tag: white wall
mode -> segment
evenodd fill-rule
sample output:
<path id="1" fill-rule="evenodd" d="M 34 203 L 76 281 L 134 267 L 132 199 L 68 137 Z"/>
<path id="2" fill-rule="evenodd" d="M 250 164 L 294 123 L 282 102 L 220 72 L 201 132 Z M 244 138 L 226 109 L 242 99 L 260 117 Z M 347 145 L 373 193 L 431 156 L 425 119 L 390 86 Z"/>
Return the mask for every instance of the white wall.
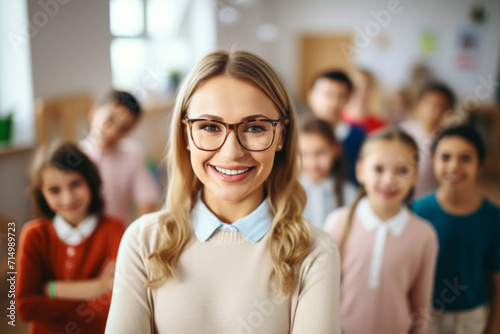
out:
<path id="1" fill-rule="evenodd" d="M 356 63 L 371 70 L 388 92 L 405 84 L 408 72 L 416 60 L 420 59 L 419 50 L 419 39 L 423 30 L 428 29 L 436 32 L 437 50 L 425 60 L 438 78 L 447 82 L 454 88 L 459 96 L 463 98 L 473 94 L 479 84 L 478 77 L 488 78 L 491 74 L 494 81 L 498 81 L 500 54 L 500 0 L 483 0 L 488 16 L 487 24 L 483 27 L 478 71 L 474 73 L 460 73 L 454 69 L 454 52 L 458 29 L 469 24 L 468 17 L 469 8 L 477 2 L 473 0 L 400 0 L 400 13 L 391 16 L 391 20 L 369 44 L 361 49 L 359 55 L 354 59 Z M 239 44 L 256 52 L 268 59 L 281 75 L 293 93 L 297 92 L 299 75 L 298 38 L 304 32 L 326 33 L 347 32 L 354 34 L 354 27 L 364 30 L 367 24 L 375 20 L 371 13 L 387 9 L 389 0 L 352 0 L 348 1 L 332 0 L 255 0 L 252 9 L 241 9 L 243 16 L 239 22 L 230 26 L 219 25 L 219 45 L 224 46 L 238 40 L 243 41 Z M 275 23 L 279 30 L 279 37 L 271 43 L 257 41 L 255 33 L 258 25 L 266 22 Z M 380 36 L 385 36 L 390 43 L 387 49 L 380 49 L 376 46 L 375 39 Z M 490 94 L 487 100 L 494 100 L 494 94 Z"/>
<path id="2" fill-rule="evenodd" d="M 111 78 L 110 47 L 111 37 L 109 25 L 109 2 L 104 0 L 28 0 L 29 20 L 38 30 L 31 39 L 31 53 L 33 76 L 34 97 L 48 97 L 76 91 L 86 90 L 92 93 L 97 99 L 101 99 L 111 88 Z M 50 5 L 44 9 L 41 3 Z"/>
<path id="3" fill-rule="evenodd" d="M 270 5 L 266 0 L 255 0 L 253 1 L 246 1 L 249 3 L 245 6 L 237 7 L 239 15 L 237 21 L 230 23 L 225 23 L 217 18 L 217 42 L 218 46 L 227 49 L 241 49 L 250 50 L 264 57 L 269 56 L 266 43 L 258 39 L 256 33 L 258 25 L 266 21 Z M 220 10 L 226 5 L 231 3 L 231 1 L 216 1 L 218 5 L 218 10 Z"/>
<path id="4" fill-rule="evenodd" d="M 217 43 L 217 36 L 216 11 L 212 3 L 212 0 L 193 0 L 191 6 L 191 10 L 189 14 L 189 21 L 187 24 L 190 34 L 189 36 L 193 46 L 193 59 L 195 63 L 205 56 L 206 53 L 213 51 Z"/>

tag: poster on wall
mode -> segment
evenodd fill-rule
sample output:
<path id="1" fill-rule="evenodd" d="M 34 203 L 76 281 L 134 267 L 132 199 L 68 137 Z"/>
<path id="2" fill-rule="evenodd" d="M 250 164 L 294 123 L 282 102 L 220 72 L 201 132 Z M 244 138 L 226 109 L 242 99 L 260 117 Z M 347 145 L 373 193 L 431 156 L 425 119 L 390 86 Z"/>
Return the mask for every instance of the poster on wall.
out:
<path id="1" fill-rule="evenodd" d="M 435 54 L 437 47 L 436 35 L 433 29 L 427 29 L 423 31 L 422 32 L 420 36 L 420 43 L 419 45 L 421 54 L 423 55 L 430 56 L 434 54 Z"/>
<path id="2" fill-rule="evenodd" d="M 477 71 L 479 59 L 479 55 L 481 40 L 482 28 L 475 26 L 466 26 L 458 29 L 457 35 L 455 61 L 455 66 L 458 71 L 465 72 L 473 72 Z"/>

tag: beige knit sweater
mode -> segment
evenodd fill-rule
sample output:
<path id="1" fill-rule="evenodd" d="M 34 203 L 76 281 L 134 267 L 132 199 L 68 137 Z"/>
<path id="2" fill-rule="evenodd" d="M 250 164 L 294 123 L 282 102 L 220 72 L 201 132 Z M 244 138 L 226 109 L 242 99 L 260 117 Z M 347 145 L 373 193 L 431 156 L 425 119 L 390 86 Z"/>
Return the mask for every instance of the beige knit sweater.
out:
<path id="1" fill-rule="evenodd" d="M 217 231 L 205 242 L 200 242 L 194 235 L 180 257 L 178 265 L 178 279 L 168 281 L 158 289 L 147 288 L 146 283 L 151 274 L 146 265 L 148 254 L 157 249 L 160 242 L 157 223 L 160 212 L 143 216 L 128 228 L 121 242 L 117 262 L 113 295 L 105 333 L 171 333 L 175 334 L 202 333 L 230 334 L 269 333 L 317 334 L 340 333 L 339 305 L 340 259 L 337 247 L 326 233 L 311 225 L 311 251 L 299 269 L 299 286 L 289 298 L 275 297 L 269 278 L 273 266 L 268 245 L 269 232 L 258 243 L 251 243 L 239 232 Z"/>

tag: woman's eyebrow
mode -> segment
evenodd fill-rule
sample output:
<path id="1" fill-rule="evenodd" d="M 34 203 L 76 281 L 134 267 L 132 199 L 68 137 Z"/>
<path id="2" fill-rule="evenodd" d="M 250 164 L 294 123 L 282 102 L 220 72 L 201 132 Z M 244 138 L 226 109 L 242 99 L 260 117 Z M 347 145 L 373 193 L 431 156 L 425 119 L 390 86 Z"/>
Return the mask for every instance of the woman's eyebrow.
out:
<path id="1" fill-rule="evenodd" d="M 249 120 L 247 119 L 252 119 L 263 118 L 270 119 L 270 117 L 266 115 L 260 114 L 254 114 L 256 115 L 252 115 L 242 118 L 242 121 Z"/>
<path id="2" fill-rule="evenodd" d="M 241 119 L 241 121 L 245 121 L 251 119 L 264 118 L 268 119 L 269 117 L 269 116 L 261 114 L 255 114 L 253 115 L 247 116 Z M 221 117 L 213 115 L 207 114 L 203 114 L 196 117 L 194 118 L 209 118 L 214 120 L 223 121 L 225 120 Z"/>

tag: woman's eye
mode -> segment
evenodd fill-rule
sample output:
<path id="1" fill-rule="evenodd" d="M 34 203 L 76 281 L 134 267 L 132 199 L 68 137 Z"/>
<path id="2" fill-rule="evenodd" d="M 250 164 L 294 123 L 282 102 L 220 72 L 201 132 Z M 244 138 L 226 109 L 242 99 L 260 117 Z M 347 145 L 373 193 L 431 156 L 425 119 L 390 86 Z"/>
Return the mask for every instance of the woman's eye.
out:
<path id="1" fill-rule="evenodd" d="M 205 130 L 203 131 L 214 132 L 220 131 L 219 125 L 215 123 L 205 123 L 200 125 L 200 129 Z"/>
<path id="2" fill-rule="evenodd" d="M 254 133 L 263 132 L 267 130 L 263 127 L 258 125 L 250 125 L 244 130 L 247 132 L 252 132 Z"/>
<path id="3" fill-rule="evenodd" d="M 441 160 L 444 161 L 448 161 L 450 159 L 450 155 L 448 154 L 442 154 L 441 156 Z"/>
<path id="4" fill-rule="evenodd" d="M 48 191 L 50 194 L 54 194 L 54 195 L 59 193 L 59 188 L 49 188 Z"/>
<path id="5" fill-rule="evenodd" d="M 376 171 L 374 172 L 381 173 L 383 172 L 383 167 L 381 166 L 375 166 L 374 170 Z"/>

